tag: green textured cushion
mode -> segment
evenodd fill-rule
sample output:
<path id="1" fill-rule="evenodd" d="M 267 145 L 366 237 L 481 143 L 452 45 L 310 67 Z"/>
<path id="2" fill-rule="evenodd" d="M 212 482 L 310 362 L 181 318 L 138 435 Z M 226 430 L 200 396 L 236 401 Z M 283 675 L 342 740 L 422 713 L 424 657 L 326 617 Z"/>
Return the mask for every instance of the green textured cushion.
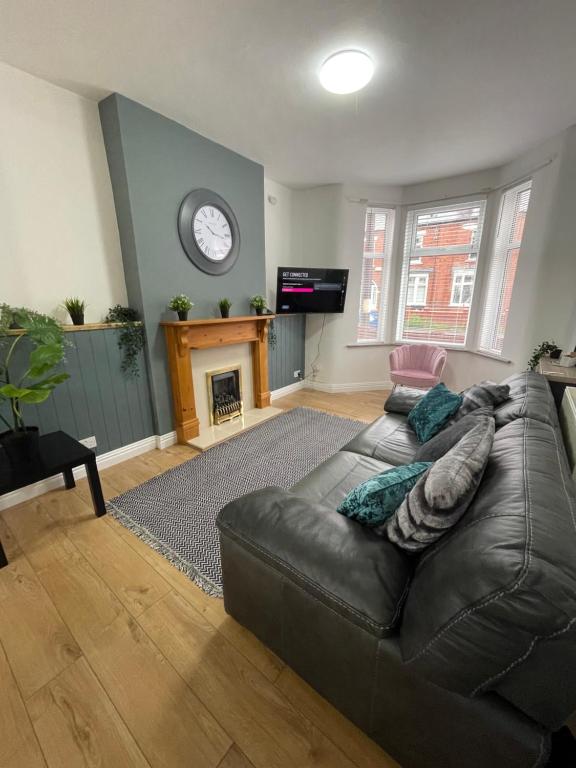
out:
<path id="1" fill-rule="evenodd" d="M 443 383 L 439 383 L 429 391 L 416 405 L 410 412 L 408 416 L 408 423 L 415 432 L 418 439 L 422 444 L 439 432 L 451 417 L 461 406 L 463 397 L 450 391 Z"/>
<path id="2" fill-rule="evenodd" d="M 367 526 L 376 526 L 381 524 L 391 516 L 403 501 L 406 495 L 413 487 L 421 475 L 430 468 L 432 462 L 419 462 L 395 467 L 365 481 L 351 490 L 338 508 L 338 512 Z"/>

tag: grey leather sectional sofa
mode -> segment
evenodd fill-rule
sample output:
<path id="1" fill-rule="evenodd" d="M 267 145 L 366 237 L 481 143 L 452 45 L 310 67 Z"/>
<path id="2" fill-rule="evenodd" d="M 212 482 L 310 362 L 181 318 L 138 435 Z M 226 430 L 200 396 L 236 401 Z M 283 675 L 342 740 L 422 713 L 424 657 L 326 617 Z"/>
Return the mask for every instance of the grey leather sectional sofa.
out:
<path id="1" fill-rule="evenodd" d="M 226 610 L 280 656 L 291 667 L 406 768 L 534 768 L 548 764 L 551 736 L 576 709 L 576 499 L 552 396 L 544 378 L 531 372 L 508 378 L 512 397 L 495 411 L 497 429 L 489 463 L 479 492 L 457 527 L 417 558 L 334 511 L 347 492 L 370 475 L 411 460 L 418 443 L 404 416 L 384 415 L 289 491 L 270 487 L 240 498 L 223 509 L 219 517 Z"/>

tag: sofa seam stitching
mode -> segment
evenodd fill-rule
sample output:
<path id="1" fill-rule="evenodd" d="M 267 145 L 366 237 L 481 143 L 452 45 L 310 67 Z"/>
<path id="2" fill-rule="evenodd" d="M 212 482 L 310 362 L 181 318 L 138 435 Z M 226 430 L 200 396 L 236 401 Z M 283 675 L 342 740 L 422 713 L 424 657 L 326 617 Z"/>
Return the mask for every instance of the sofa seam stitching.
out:
<path id="1" fill-rule="evenodd" d="M 499 514 L 493 514 L 485 515 L 456 528 L 451 531 L 452 535 L 446 537 L 444 543 L 440 540 L 435 547 L 431 548 L 428 553 L 421 557 L 416 570 L 419 571 L 422 565 L 433 559 L 443 548 L 456 539 L 461 533 L 485 520 L 499 518 L 510 518 L 514 517 L 524 519 L 524 515 L 520 514 L 504 513 Z"/>
<path id="2" fill-rule="evenodd" d="M 292 574 L 306 584 L 316 589 L 322 594 L 342 607 L 348 612 L 374 628 L 380 630 L 387 630 L 395 628 L 393 623 L 385 624 L 377 623 L 342 600 L 326 590 L 291 566 L 284 560 L 274 557 L 266 550 L 252 540 L 238 535 L 227 523 L 221 524 L 235 541 L 247 544 L 272 562 L 280 565 L 284 567 Z M 319 598 L 307 591 L 316 601 L 320 602 Z M 271 562 L 265 562 L 268 568 L 272 568 Z M 337 613 L 333 607 L 326 605 L 329 609 Z M 399 605 L 396 605 L 394 615 L 395 616 Z"/>
<path id="3" fill-rule="evenodd" d="M 541 762 L 544 752 L 545 739 L 545 735 L 541 733 L 540 739 L 539 750 L 537 755 L 536 760 L 531 768 L 538 768 L 541 766 Z"/>
<path id="4" fill-rule="evenodd" d="M 412 663 L 422 656 L 454 626 L 475 612 L 498 600 L 505 595 L 515 592 L 521 585 L 525 579 L 530 568 L 532 537 L 532 530 L 530 510 L 530 496 L 525 461 L 523 461 L 524 486 L 526 495 L 525 508 L 525 518 L 527 535 L 524 553 L 524 561 L 520 574 L 511 585 L 500 590 L 467 608 L 455 617 L 431 638 L 424 647 L 411 657 L 405 661 L 406 665 Z M 523 452 L 523 460 L 526 456 L 526 441 L 527 423 L 524 419 Z"/>
<path id="5" fill-rule="evenodd" d="M 472 691 L 471 696 L 475 696 L 484 688 L 504 676 L 516 666 L 524 662 L 531 654 L 536 644 L 542 640 L 549 640 L 559 636 L 568 631 L 576 621 L 576 617 L 573 617 L 565 626 L 547 635 L 534 635 L 529 644 L 528 648 L 523 654 L 512 661 L 507 667 L 481 683 Z"/>
<path id="6" fill-rule="evenodd" d="M 502 678 L 515 667 L 522 663 L 530 656 L 536 645 L 539 641 L 552 639 L 570 630 L 573 623 L 576 622 L 576 617 L 574 617 L 562 628 L 553 632 L 548 635 L 534 635 L 531 640 L 526 651 L 515 659 L 511 661 L 507 667 L 478 685 L 472 692 L 471 696 L 474 696 L 487 686 Z M 560 455 L 556 430 L 553 429 L 553 435 L 558 462 L 563 483 L 563 488 L 570 512 L 573 524 L 576 530 L 576 522 L 574 515 L 573 504 L 567 489 L 564 474 L 564 467 Z"/>

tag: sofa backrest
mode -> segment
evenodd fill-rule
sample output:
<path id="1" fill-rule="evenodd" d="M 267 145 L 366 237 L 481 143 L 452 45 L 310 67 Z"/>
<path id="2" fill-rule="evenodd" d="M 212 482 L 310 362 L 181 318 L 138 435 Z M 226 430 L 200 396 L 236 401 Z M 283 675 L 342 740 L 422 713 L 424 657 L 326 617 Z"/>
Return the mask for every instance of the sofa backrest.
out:
<path id="1" fill-rule="evenodd" d="M 456 527 L 421 557 L 405 604 L 400 639 L 404 662 L 434 683 L 469 696 L 495 690 L 543 725 L 557 728 L 576 708 L 576 497 L 559 428 L 536 418 L 516 418 L 498 429 L 483 482 L 469 510 Z M 538 381 L 534 386 L 529 373 L 523 413 L 551 395 Z M 546 416 L 549 404 L 541 402 L 538 415 Z"/>
<path id="2" fill-rule="evenodd" d="M 510 398 L 496 408 L 494 412 L 497 429 L 519 418 L 531 418 L 556 427 L 558 423 L 558 417 L 555 403 L 546 378 L 540 374 L 530 371 L 526 371 L 512 375 L 500 383 L 508 384 L 510 388 Z"/>

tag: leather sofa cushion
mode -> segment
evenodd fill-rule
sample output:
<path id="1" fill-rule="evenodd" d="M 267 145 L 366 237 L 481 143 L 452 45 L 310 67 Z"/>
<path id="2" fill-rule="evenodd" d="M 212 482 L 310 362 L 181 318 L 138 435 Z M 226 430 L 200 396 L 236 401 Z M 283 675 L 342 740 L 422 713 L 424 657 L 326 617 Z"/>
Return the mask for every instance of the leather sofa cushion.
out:
<path id="1" fill-rule="evenodd" d="M 365 455 L 396 466 L 413 462 L 415 454 L 420 445 L 413 430 L 407 423 L 406 417 L 396 414 L 389 414 L 381 417 L 368 426 L 343 448 L 344 451 L 352 452 Z"/>
<path id="2" fill-rule="evenodd" d="M 322 504 L 335 510 L 346 497 L 351 490 L 366 480 L 392 467 L 391 465 L 363 455 L 343 450 L 328 459 L 292 488 L 295 494 L 305 497 L 313 502 Z"/>
<path id="3" fill-rule="evenodd" d="M 239 498 L 222 509 L 217 522 L 222 537 L 231 539 L 282 578 L 290 581 L 332 611 L 344 617 L 371 635 L 380 638 L 394 633 L 413 570 L 413 559 L 363 526 L 339 514 L 334 510 L 312 502 L 294 492 L 278 488 L 266 488 Z M 281 589 L 279 599 L 287 599 L 288 590 Z"/>
<path id="4" fill-rule="evenodd" d="M 426 395 L 426 390 L 412 388 L 401 386 L 391 392 L 384 405 L 384 410 L 389 413 L 408 415 L 415 406 Z"/>
<path id="5" fill-rule="evenodd" d="M 556 406 L 548 383 L 545 377 L 540 374 L 530 371 L 526 371 L 511 376 L 500 383 L 510 387 L 509 399 L 493 409 L 497 429 L 519 418 L 530 418 L 558 428 L 558 419 Z"/>
<path id="6" fill-rule="evenodd" d="M 528 669 L 535 649 L 542 650 L 558 636 L 566 636 L 574 622 L 576 603 L 576 496 L 559 430 L 535 419 L 517 419 L 497 431 L 481 487 L 469 509 L 456 528 L 425 553 L 419 562 L 404 610 L 401 643 L 404 661 L 431 681 L 468 696 L 498 689 L 516 668 Z M 514 686 L 513 703 L 521 709 L 533 698 L 528 692 L 537 687 L 541 703 L 526 713 L 545 724 L 560 722 L 576 709 L 576 666 L 564 669 L 565 684 L 571 692 L 568 701 L 553 694 L 558 682 L 553 680 L 547 669 L 535 667 L 532 673 L 520 677 L 528 693 L 523 694 L 520 681 Z"/>

